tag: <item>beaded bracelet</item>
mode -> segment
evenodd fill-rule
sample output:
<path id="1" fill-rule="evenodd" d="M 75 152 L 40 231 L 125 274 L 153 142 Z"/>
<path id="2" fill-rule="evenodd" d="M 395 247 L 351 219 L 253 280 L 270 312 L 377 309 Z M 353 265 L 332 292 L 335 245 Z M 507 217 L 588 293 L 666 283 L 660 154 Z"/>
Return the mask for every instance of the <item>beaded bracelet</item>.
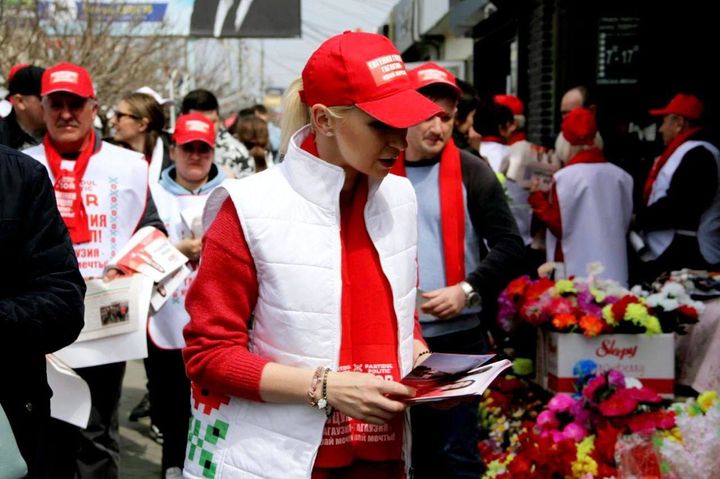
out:
<path id="1" fill-rule="evenodd" d="M 429 350 L 425 350 L 418 354 L 418 355 L 415 359 L 413 366 L 414 367 L 416 366 L 418 361 L 422 356 L 431 354 L 433 353 Z"/>

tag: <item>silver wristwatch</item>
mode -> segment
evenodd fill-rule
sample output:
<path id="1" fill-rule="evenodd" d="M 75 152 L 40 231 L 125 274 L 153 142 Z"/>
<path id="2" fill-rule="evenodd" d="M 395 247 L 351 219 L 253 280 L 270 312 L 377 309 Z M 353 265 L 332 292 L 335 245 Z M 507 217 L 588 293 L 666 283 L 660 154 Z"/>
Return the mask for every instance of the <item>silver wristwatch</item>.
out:
<path id="1" fill-rule="evenodd" d="M 461 281 L 459 284 L 465 295 L 465 307 L 468 308 L 476 307 L 480 305 L 481 301 L 480 295 L 475 290 L 472 285 L 465 281 Z"/>

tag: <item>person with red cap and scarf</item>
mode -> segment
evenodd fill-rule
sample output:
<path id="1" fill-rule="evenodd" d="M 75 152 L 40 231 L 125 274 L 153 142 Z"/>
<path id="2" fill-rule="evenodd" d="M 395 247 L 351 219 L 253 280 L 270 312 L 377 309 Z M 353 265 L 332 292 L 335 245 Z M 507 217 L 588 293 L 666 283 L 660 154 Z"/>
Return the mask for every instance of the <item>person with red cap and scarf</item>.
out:
<path id="1" fill-rule="evenodd" d="M 91 77 L 84 68 L 70 63 L 61 63 L 45 70 L 42 79 L 41 96 L 47 133 L 41 144 L 24 151 L 46 167 L 53 183 L 58 208 L 69 232 L 82 275 L 86 279 L 103 277 L 106 263 L 113 258 L 138 229 L 144 226 L 153 226 L 165 232 L 149 193 L 147 163 L 141 154 L 106 143 L 95 132 L 92 125 L 98 109 Z M 118 408 L 126 362 L 101 363 L 93 366 L 74 369 L 89 385 L 92 402 L 91 416 L 87 428 L 83 430 L 59 421 L 53 421 L 53 445 L 63 451 L 56 454 L 52 465 L 53 477 L 119 478 Z M 108 281 L 118 273 L 114 270 L 104 275 Z"/>
<path id="2" fill-rule="evenodd" d="M 628 283 L 628 268 L 626 240 L 632 213 L 632 178 L 620 168 L 607 162 L 600 148 L 596 146 L 597 125 L 594 111 L 584 108 L 575 108 L 563 119 L 560 138 L 556 143 L 556 156 L 564 166 L 553 175 L 553 183 L 550 194 L 537 190 L 537 183 L 531 185 L 531 194 L 528 200 L 535 214 L 547 227 L 547 262 L 564 263 L 564 276 L 586 277 L 589 273 L 588 264 L 600 263 L 604 269 L 597 276 L 618 281 L 623 285 Z"/>
<path id="3" fill-rule="evenodd" d="M 425 302 L 421 308 L 420 319 L 424 336 L 431 350 L 438 352 L 480 354 L 488 351 L 488 331 L 494 320 L 495 301 L 500 291 L 511 279 L 520 274 L 523 257 L 523 245 L 502 188 L 490 167 L 477 156 L 457 148 L 451 136 L 458 99 L 461 93 L 451 72 L 433 63 L 426 63 L 410 71 L 410 77 L 416 90 L 442 108 L 442 113 L 408 129 L 407 148 L 393 168 L 393 173 L 407 177 L 414 187 L 418 200 L 418 253 L 419 283 Z M 460 403 L 444 410 L 426 406 L 412 407 L 414 478 L 455 478 L 480 477 L 483 467 L 477 448 L 477 401 Z"/>
<path id="4" fill-rule="evenodd" d="M 640 280 L 651 281 L 663 272 L 685 268 L 700 269 L 714 269 L 720 262 L 720 192 L 719 188 L 720 154 L 717 147 L 709 141 L 701 126 L 703 103 L 693 95 L 679 93 L 663 108 L 650 110 L 651 115 L 664 118 L 659 130 L 666 148 L 655 161 L 644 186 L 643 195 L 644 203 L 637 209 L 634 227 L 643 233 L 648 250 L 640 267 Z"/>
<path id="5" fill-rule="evenodd" d="M 184 477 L 293 479 L 358 478 L 403 478 L 410 468 L 408 427 L 403 399 L 413 396 L 415 391 L 399 382 L 428 351 L 414 316 L 417 278 L 417 206 L 410 182 L 388 173 L 405 145 L 406 129 L 442 111 L 412 88 L 401 55 L 385 36 L 349 31 L 325 41 L 309 59 L 301 75 L 287 90 L 283 112 L 283 163 L 242 180 L 228 180 L 209 196 L 203 219 L 206 230 L 202 260 L 185 302 L 191 319 L 184 331 L 186 371 L 192 382 L 192 414 Z"/>

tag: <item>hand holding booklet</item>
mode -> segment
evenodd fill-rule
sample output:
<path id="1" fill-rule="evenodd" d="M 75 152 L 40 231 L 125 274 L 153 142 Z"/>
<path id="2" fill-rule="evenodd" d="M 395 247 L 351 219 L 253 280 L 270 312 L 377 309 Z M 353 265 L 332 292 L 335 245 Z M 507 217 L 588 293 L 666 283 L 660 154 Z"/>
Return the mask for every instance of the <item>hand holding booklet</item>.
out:
<path id="1" fill-rule="evenodd" d="M 416 396 L 406 401 L 409 405 L 483 394 L 495 378 L 503 371 L 513 364 L 507 359 L 485 364 L 496 355 L 473 355 L 438 353 L 431 353 L 425 361 L 415 367 L 401 382 L 417 389 Z"/>

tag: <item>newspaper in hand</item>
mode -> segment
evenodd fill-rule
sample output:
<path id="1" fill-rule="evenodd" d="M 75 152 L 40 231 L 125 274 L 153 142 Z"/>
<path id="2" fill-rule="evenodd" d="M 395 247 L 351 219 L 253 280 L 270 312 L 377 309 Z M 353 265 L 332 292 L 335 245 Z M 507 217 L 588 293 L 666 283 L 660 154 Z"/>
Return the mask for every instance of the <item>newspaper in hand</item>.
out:
<path id="1" fill-rule="evenodd" d="M 162 232 L 155 228 L 149 226 L 139 229 L 121 250 L 108 264 L 105 269 L 116 268 L 127 274 L 138 272 L 147 276 L 157 283 L 162 281 L 187 262 L 188 258 L 179 251 Z"/>
<path id="2" fill-rule="evenodd" d="M 416 396 L 404 401 L 409 404 L 415 404 L 439 401 L 483 394 L 495 378 L 503 371 L 513 364 L 506 359 L 486 364 L 494 355 L 472 355 L 437 353 L 431 353 L 427 359 L 413 369 L 402 381 L 405 384 L 416 388 Z"/>

